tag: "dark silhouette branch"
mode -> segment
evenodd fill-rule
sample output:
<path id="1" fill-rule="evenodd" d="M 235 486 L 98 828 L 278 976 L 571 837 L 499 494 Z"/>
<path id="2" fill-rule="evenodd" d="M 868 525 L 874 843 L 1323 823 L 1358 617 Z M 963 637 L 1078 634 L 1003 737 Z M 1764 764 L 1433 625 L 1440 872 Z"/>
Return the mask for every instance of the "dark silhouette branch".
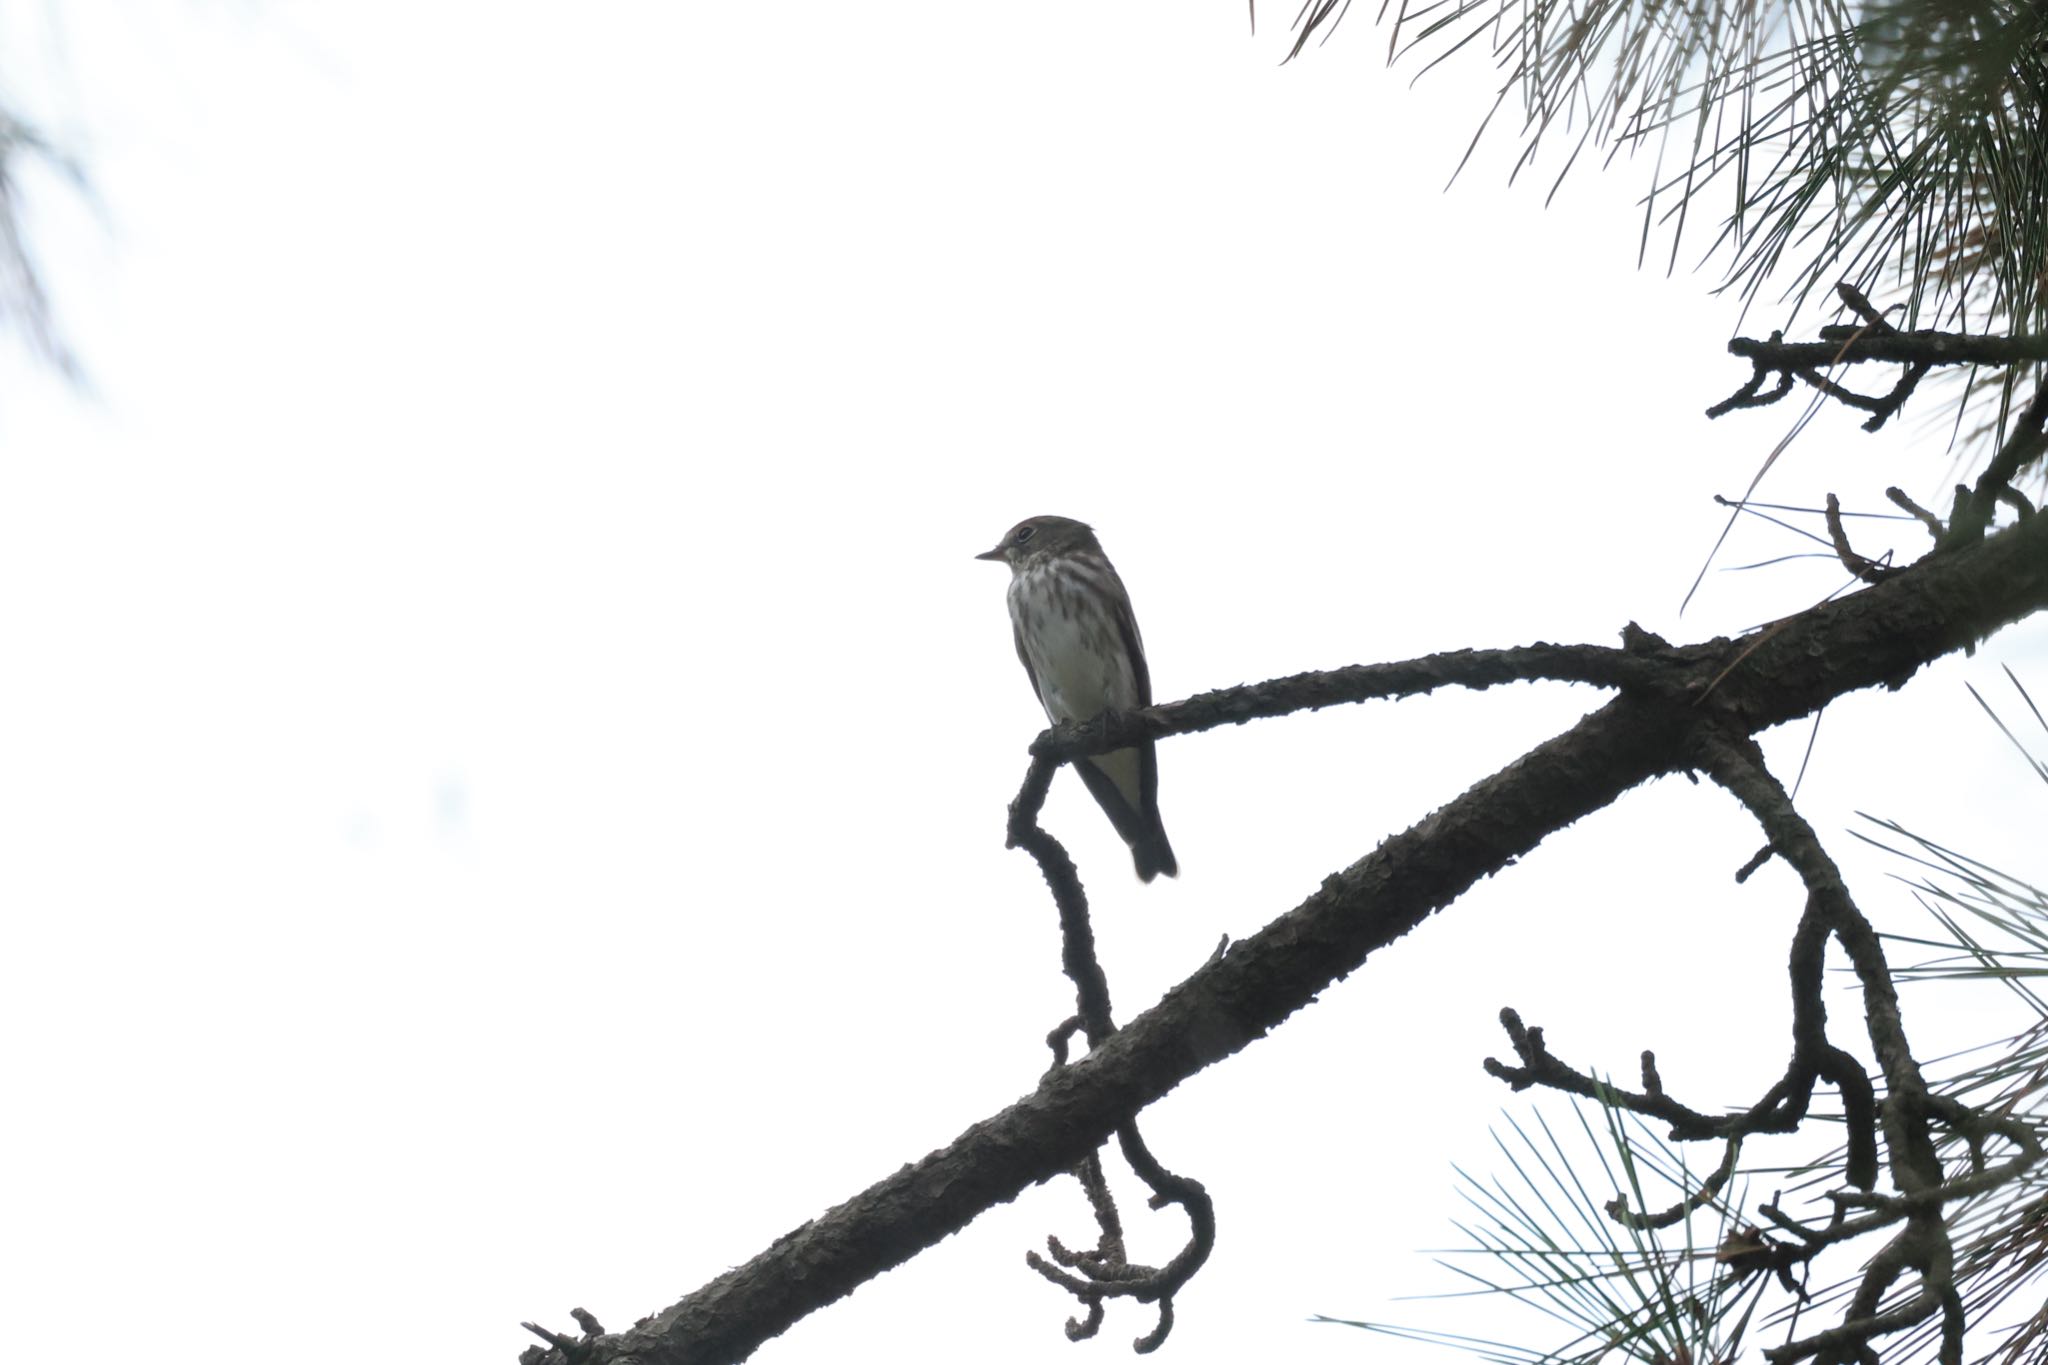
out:
<path id="1" fill-rule="evenodd" d="M 1619 1197 L 1604 1205 L 1610 1219 L 1637 1230 L 1670 1227 L 1717 1199 L 1735 1171 L 1742 1140 L 1753 1133 L 1793 1131 L 1804 1120 L 1816 1082 L 1828 1080 L 1842 1094 L 1848 1139 L 1839 1165 L 1850 1187 L 1829 1193 L 1834 1217 L 1822 1228 L 1807 1227 L 1767 1204 L 1762 1213 L 1797 1241 L 1781 1241 L 1748 1226 L 1726 1238 L 1715 1258 L 1737 1276 L 1768 1272 L 1804 1303 L 1803 1271 L 1825 1249 L 1886 1229 L 1892 1237 L 1868 1263 L 1839 1324 L 1763 1352 L 1776 1365 L 1813 1358 L 1833 1363 L 1873 1357 L 1875 1339 L 1926 1323 L 1939 1309 L 1940 1356 L 1960 1360 L 1963 1308 L 1945 1209 L 2014 1181 L 2042 1158 L 2042 1144 L 2029 1122 L 2006 1113 L 1977 1109 L 1929 1090 L 1909 1046 L 1891 971 L 1874 930 L 1852 899 L 1836 865 L 1768 767 L 1753 737 L 1707 723 L 1693 734 L 1698 766 L 1754 813 L 1769 840 L 1765 853 L 1782 858 L 1800 877 L 1808 892 L 1790 954 L 1794 1047 L 1785 1075 L 1745 1113 L 1715 1118 L 1671 1098 L 1649 1052 L 1642 1054 L 1643 1090 L 1631 1092 L 1564 1065 L 1549 1053 L 1540 1029 L 1529 1028 L 1510 1010 L 1502 1018 L 1522 1065 L 1510 1068 L 1488 1058 L 1487 1070 L 1518 1088 L 1538 1084 L 1672 1123 L 1673 1140 L 1719 1139 L 1725 1144 L 1719 1165 L 1667 1208 L 1641 1211 Z M 1862 987 L 1865 1025 L 1887 1085 L 1882 1104 L 1856 1060 L 1828 1039 L 1821 991 L 1825 946 L 1839 941 Z M 1946 1179 L 1934 1131 L 1938 1125 L 1962 1137 L 1969 1153 L 1968 1173 Z M 1877 1192 L 1880 1131 L 1899 1195 Z M 1918 1278 L 1907 1302 L 1883 1307 L 1894 1285 L 1908 1270 Z M 1993 1137 L 2007 1144 L 2011 1153 L 1996 1166 L 1986 1163 L 1985 1146 Z"/>
<path id="2" fill-rule="evenodd" d="M 1668 1094 L 1650 1051 L 1642 1053 L 1643 1089 L 1635 1093 L 1566 1065 L 1549 1052 L 1541 1029 L 1525 1026 L 1514 1010 L 1502 1010 L 1502 1021 L 1521 1064 L 1512 1067 L 1488 1057 L 1485 1070 L 1520 1091 L 1535 1085 L 1586 1098 L 1668 1123 L 1672 1141 L 1718 1140 L 1725 1144 L 1721 1165 L 1698 1189 L 1672 1207 L 1656 1212 L 1632 1210 L 1618 1200 L 1608 1206 L 1609 1215 L 1628 1227 L 1643 1228 L 1671 1226 L 1712 1197 L 1729 1178 L 1741 1140 L 1754 1134 L 1794 1132 L 1806 1118 L 1816 1084 L 1825 1080 L 1841 1094 L 1848 1136 L 1846 1170 L 1851 1182 L 1867 1190 L 1877 1180 L 1876 1107 L 1872 1086 L 1855 1059 L 1827 1038 L 1821 992 L 1828 923 L 1811 905 L 1795 930 L 1789 959 L 1793 1002 L 1793 1051 L 1782 1076 L 1747 1110 L 1715 1116 L 1680 1102 Z"/>
<path id="3" fill-rule="evenodd" d="M 1910 365 L 1941 366 L 1962 364 L 1997 366 L 2048 360 L 2048 335 L 1978 335 L 1927 330 L 1878 332 L 1866 326 L 1839 325 L 1819 328 L 1819 341 L 1787 342 L 1778 334 L 1766 339 L 1739 337 L 1729 340 L 1728 352 L 1758 365 L 1765 373 L 1788 372 L 1868 362 L 1889 362 Z"/>
<path id="4" fill-rule="evenodd" d="M 1817 369 L 1801 369 L 1789 372 L 1802 382 L 1843 404 L 1873 414 L 1864 424 L 1865 431 L 1878 431 L 1903 405 L 1929 370 L 1926 364 L 1909 365 L 1892 390 L 1880 397 L 1859 394 L 1831 380 Z M 1762 405 L 1745 403 L 1737 406 L 1755 406 Z M 1729 404 L 1725 402 L 1719 408 L 1726 410 Z M 1708 415 L 1719 415 L 1711 408 Z"/>
<path id="5" fill-rule="evenodd" d="M 1064 723 L 1040 734 L 1029 747 L 1033 758 L 1066 761 L 1123 747 L 1138 739 L 1167 737 L 1339 705 L 1425 694 L 1448 685 L 1479 689 L 1512 682 L 1556 681 L 1668 691 L 1685 685 L 1702 646 L 1683 652 L 1632 626 L 1624 635 L 1633 643 L 1628 648 L 1540 643 L 1514 648 L 1451 651 L 1398 662 L 1355 665 L 1300 674 L 1197 694 L 1184 700 L 1134 712 L 1111 712 L 1083 724 Z"/>
<path id="6" fill-rule="evenodd" d="M 1107 1185 L 1099 1152 L 1092 1153 L 1074 1170 L 1098 1222 L 1098 1241 L 1094 1250 L 1082 1252 L 1071 1251 L 1056 1237 L 1048 1237 L 1048 1249 L 1054 1261 L 1065 1267 L 1114 1268 L 1128 1264 L 1120 1216 Z M 1104 1322 L 1103 1291 L 1096 1285 L 1076 1277 L 1062 1275 L 1034 1253 L 1027 1253 L 1027 1264 L 1080 1298 L 1087 1313 L 1083 1319 L 1068 1319 L 1065 1334 L 1074 1341 L 1092 1338 Z"/>
<path id="7" fill-rule="evenodd" d="M 1158 1319 L 1152 1331 L 1133 1342 L 1138 1353 L 1147 1353 L 1161 1346 L 1174 1325 L 1173 1298 L 1205 1261 L 1213 1248 L 1215 1233 L 1213 1203 L 1199 1182 L 1166 1171 L 1148 1151 L 1134 1121 L 1120 1126 L 1116 1137 L 1127 1162 L 1154 1191 L 1151 1206 L 1179 1205 L 1190 1219 L 1190 1242 L 1163 1267 L 1137 1265 L 1127 1261 L 1117 1212 L 1095 1156 L 1078 1171 L 1102 1233 L 1098 1246 L 1090 1252 L 1071 1252 L 1055 1238 L 1047 1239 L 1052 1261 L 1027 1252 L 1027 1263 L 1044 1277 L 1075 1295 L 1088 1311 L 1085 1320 L 1068 1319 L 1067 1334 L 1074 1341 L 1094 1335 L 1103 1320 L 1102 1303 L 1109 1297 L 1124 1297 L 1158 1305 Z"/>
<path id="8" fill-rule="evenodd" d="M 1914 501 L 1902 489 L 1891 485 L 1885 491 L 1887 498 L 1922 523 L 1937 543 L 1944 534 L 1946 529 L 1940 518 Z"/>
<path id="9" fill-rule="evenodd" d="M 1672 1226 L 1680 1222 L 1715 1198 L 1735 1172 L 1741 1148 L 1740 1140 L 1730 1140 L 1725 1145 L 1722 1159 L 1715 1169 L 1702 1179 L 1695 1189 L 1667 1208 L 1653 1212 L 1633 1210 L 1624 1198 L 1618 1196 L 1604 1205 L 1604 1212 L 1617 1223 L 1635 1230 L 1653 1230 Z"/>
<path id="10" fill-rule="evenodd" d="M 1681 1140 L 1728 1136 L 1725 1121 L 1683 1105 L 1663 1092 L 1661 1078 L 1648 1085 L 1647 1080 L 1655 1076 L 1654 1058 L 1646 1053 L 1646 1085 L 1643 1093 L 1632 1092 L 1569 1067 L 1550 1053 L 1541 1028 L 1526 1026 L 1515 1009 L 1503 1008 L 1500 1019 L 1521 1064 L 1511 1067 L 1489 1056 L 1482 1064 L 1486 1072 L 1518 1091 L 1537 1086 L 1575 1095 L 1670 1123 L 1674 1138 Z"/>
<path id="11" fill-rule="evenodd" d="M 1717 418 L 1737 409 L 1768 406 L 1778 401 L 1791 392 L 1795 371 L 1789 368 L 1775 371 L 1767 364 L 1759 360 L 1754 366 L 1751 378 L 1729 398 L 1706 409 L 1705 414 L 1709 419 Z M 1778 381 L 1769 391 L 1763 388 L 1764 382 L 1774 373 L 1778 374 Z M 1782 332 L 1773 332 L 1768 342 L 1774 345 L 1782 343 Z"/>
<path id="12" fill-rule="evenodd" d="M 1937 543 L 1939 547 L 1968 543 L 1982 536 L 1990 526 L 1998 503 L 2012 491 L 2012 481 L 2048 449 L 2048 384 L 2037 390 L 2016 420 L 1999 450 L 1971 490 L 1957 489 L 1956 503 L 1947 530 Z M 2022 517 L 2030 510 L 2021 499 Z"/>
<path id="13" fill-rule="evenodd" d="M 1729 353 L 1752 362 L 1752 375 L 1733 395 L 1705 410 L 1711 419 L 1740 408 L 1766 406 L 1789 394 L 1795 378 L 1844 404 L 1871 413 L 1864 429 L 1875 432 L 1901 409 L 1933 367 L 1960 364 L 1998 366 L 2048 361 L 2048 336 L 1986 336 L 1925 330 L 1902 332 L 1892 328 L 1856 290 L 1844 283 L 1837 290 L 1864 320 L 1861 324 L 1820 327 L 1818 341 L 1786 342 L 1779 331 L 1762 340 L 1738 336 L 1728 343 Z M 1863 395 L 1826 376 L 1834 367 L 1874 361 L 1901 364 L 1900 377 L 1885 395 Z M 1993 482 L 2010 482 L 2014 470 L 2008 470 Z M 1767 391 L 1762 386 L 1775 373 L 1779 382 Z"/>
<path id="14" fill-rule="evenodd" d="M 1874 561 L 1856 552 L 1851 546 L 1842 522 L 1842 515 L 1838 497 L 1832 492 L 1826 495 L 1824 518 L 1837 559 L 1857 578 L 1868 583 L 1876 583 L 1901 571 L 1897 567 Z"/>
<path id="15" fill-rule="evenodd" d="M 603 1335 L 603 1328 L 594 1315 L 579 1306 L 571 1310 L 571 1316 L 582 1330 L 582 1337 L 573 1337 L 552 1331 L 531 1322 L 520 1324 L 524 1329 L 547 1342 L 567 1361 L 580 1362 L 589 1359 L 592 1354 L 594 1342 Z"/>
<path id="16" fill-rule="evenodd" d="M 1703 731 L 1699 742 L 1705 769 L 1754 813 L 1773 846 L 1798 874 L 1808 890 L 1808 916 L 1818 914 L 1844 950 L 1861 987 L 1867 1032 L 1888 1089 L 1878 1110 L 1892 1177 L 1903 1193 L 1896 1198 L 1867 1191 L 1839 1193 L 1837 1207 L 1866 1206 L 1902 1225 L 1870 1261 L 1840 1324 L 1763 1352 L 1774 1365 L 1813 1358 L 1835 1361 L 1866 1353 L 1874 1339 L 1914 1326 L 1943 1311 L 1941 1359 L 1959 1364 L 1962 1338 L 1961 1306 L 1954 1279 L 1954 1249 L 1943 1213 L 1944 1204 L 1987 1173 L 1980 1171 L 1953 1185 L 1946 1183 L 1932 1126 L 1938 1120 L 1980 1130 L 1984 1125 L 1957 1103 L 1932 1096 L 1909 1045 L 1893 978 L 1876 932 L 1853 901 L 1834 861 L 1765 764 L 1753 738 Z M 1906 1301 L 1882 1312 L 1880 1306 L 1898 1278 L 1909 1269 L 1918 1275 L 1919 1291 Z M 2038 1146 L 2028 1141 L 2005 1173 L 2007 1179 L 2037 1158 Z M 1828 1240 L 1842 1240 L 1845 1219 Z"/>
<path id="17" fill-rule="evenodd" d="M 1751 738 L 1704 730 L 1698 738 L 1704 769 L 1751 810 L 1780 854 L 1797 872 L 1809 891 L 1808 912 L 1819 915 L 1847 955 L 1863 991 L 1867 1032 L 1889 1091 L 1881 1110 L 1893 1176 L 1908 1193 L 1939 1187 L 1943 1175 L 1929 1128 L 1929 1091 L 1907 1040 L 1895 985 L 1877 934 L 1852 899 L 1835 863 L 1775 777 L 1765 768 L 1761 752 Z"/>
<path id="18" fill-rule="evenodd" d="M 1031 1092 L 923 1159 L 901 1168 L 630 1330 L 592 1341 L 587 1359 L 657 1365 L 724 1365 L 1034 1184 L 1073 1169 L 1135 1114 L 1202 1069 L 1241 1050 L 1469 889 L 1644 780 L 1698 765 L 1701 732 L 1745 736 L 1802 716 L 1855 689 L 1901 685 L 1923 665 L 2048 605 L 2048 518 L 2035 517 L 1944 553 L 1931 554 L 1892 579 L 1785 619 L 1759 642 L 1723 639 L 1675 648 L 1638 636 L 1640 647 L 1619 652 L 1551 646 L 1458 654 L 1238 688 L 1042 736 L 1032 747 L 1040 758 L 1110 750 L 1140 734 L 1167 736 L 1350 700 L 1451 684 L 1481 686 L 1526 676 L 1569 676 L 1625 689 L 1562 734 L 1538 746 L 1325 881 L 1303 902 L 1207 964 L 1076 1062 L 1050 1071 Z M 565 1365 L 564 1348 L 534 1346 L 524 1359 Z M 1517 652 L 1547 661 L 1543 668 L 1501 666 Z M 1855 965 L 1866 945 L 1844 943 Z"/>
<path id="19" fill-rule="evenodd" d="M 1127 1162 L 1152 1191 L 1152 1208 L 1177 1204 L 1190 1219 L 1190 1243 L 1163 1268 L 1135 1265 L 1127 1259 L 1121 1219 L 1102 1170 L 1099 1152 L 1092 1152 L 1074 1169 L 1098 1222 L 1098 1245 L 1090 1252 L 1071 1252 L 1055 1237 L 1047 1238 L 1051 1260 L 1027 1252 L 1027 1264 L 1048 1280 L 1072 1292 L 1084 1307 L 1086 1317 L 1066 1323 L 1069 1339 L 1082 1340 L 1099 1331 L 1107 1297 L 1127 1297 L 1159 1305 L 1155 1328 L 1134 1343 L 1140 1353 L 1155 1350 L 1165 1341 L 1173 1325 L 1173 1297 L 1206 1260 L 1214 1242 L 1214 1204 L 1200 1182 L 1167 1171 L 1146 1147 L 1133 1115 L 1118 1127 L 1116 1137 Z M 1092 1052 L 1115 1032 L 1106 977 L 1096 954 L 1087 901 L 1076 867 L 1057 839 L 1041 827 L 1037 819 L 1060 761 L 1038 756 L 1029 765 L 1024 783 L 1009 809 L 1008 844 L 1026 849 L 1036 861 L 1052 893 L 1060 920 L 1063 968 L 1076 987 L 1077 1012 L 1048 1035 L 1055 1071 L 1068 1064 L 1068 1046 L 1075 1031 L 1085 1034 Z"/>
<path id="20" fill-rule="evenodd" d="M 1106 975 L 1096 956 L 1086 896 L 1076 866 L 1059 841 L 1038 824 L 1037 818 L 1060 763 L 1044 757 L 1033 760 L 1018 795 L 1010 804 L 1007 847 L 1026 849 L 1036 862 L 1054 898 L 1061 926 L 1063 968 L 1076 987 L 1077 1013 L 1073 1021 L 1060 1027 L 1048 1040 L 1054 1049 L 1056 1066 L 1065 1062 L 1066 1043 L 1077 1025 L 1093 1048 L 1115 1030 Z"/>

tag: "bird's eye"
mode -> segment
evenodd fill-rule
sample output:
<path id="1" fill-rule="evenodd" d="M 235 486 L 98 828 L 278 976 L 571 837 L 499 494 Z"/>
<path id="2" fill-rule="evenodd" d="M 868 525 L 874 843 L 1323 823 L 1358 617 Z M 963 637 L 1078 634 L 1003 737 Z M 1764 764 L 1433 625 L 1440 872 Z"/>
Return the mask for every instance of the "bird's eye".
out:
<path id="1" fill-rule="evenodd" d="M 1035 535 L 1037 527 L 1030 525 L 1026 525 L 1019 528 L 1013 536 L 1013 543 L 1020 545 L 1030 540 Z"/>

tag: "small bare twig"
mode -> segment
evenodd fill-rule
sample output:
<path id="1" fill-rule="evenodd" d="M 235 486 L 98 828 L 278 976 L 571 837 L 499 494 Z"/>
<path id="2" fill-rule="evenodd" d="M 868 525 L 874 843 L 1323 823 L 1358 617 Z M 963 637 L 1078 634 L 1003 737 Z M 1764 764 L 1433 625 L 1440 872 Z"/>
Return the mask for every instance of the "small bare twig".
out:
<path id="1" fill-rule="evenodd" d="M 1836 293 L 1852 311 L 1862 318 L 1871 332 L 1880 335 L 1896 334 L 1896 330 L 1887 319 L 1884 311 L 1878 309 L 1859 288 L 1845 279 L 1836 285 Z M 1894 309 L 1901 309 L 1903 305 L 1896 305 Z"/>
<path id="2" fill-rule="evenodd" d="M 1067 1322 L 1067 1335 L 1075 1341 L 1095 1334 L 1102 1320 L 1101 1306 L 1107 1298 L 1122 1297 L 1158 1305 L 1159 1317 L 1154 1329 L 1133 1343 L 1139 1354 L 1155 1350 L 1171 1332 L 1173 1298 L 1205 1261 L 1213 1248 L 1215 1232 L 1213 1204 L 1200 1182 L 1168 1172 L 1151 1154 L 1133 1122 L 1118 1129 L 1119 1146 L 1130 1166 L 1153 1191 L 1151 1207 L 1179 1204 L 1190 1219 L 1190 1242 L 1167 1265 L 1156 1267 L 1133 1264 L 1126 1257 L 1120 1220 L 1096 1157 L 1078 1171 L 1098 1220 L 1100 1238 L 1093 1252 L 1071 1252 L 1054 1237 L 1047 1240 L 1052 1260 L 1027 1252 L 1027 1263 L 1042 1276 L 1077 1296 L 1088 1316 Z"/>
<path id="3" fill-rule="evenodd" d="M 1871 583 L 1880 582 L 1898 572 L 1895 568 L 1869 559 L 1855 552 L 1850 545 L 1842 523 L 1842 515 L 1838 497 L 1832 492 L 1826 496 L 1825 521 L 1836 556 L 1847 569 L 1860 580 Z"/>
<path id="4" fill-rule="evenodd" d="M 1789 393 L 1793 384 L 1793 372 L 1788 369 L 1775 371 L 1764 363 L 1758 362 L 1749 381 L 1728 398 L 1707 408 L 1705 415 L 1711 419 L 1741 408 L 1767 406 L 1778 401 Z M 1768 391 L 1763 389 L 1763 382 L 1775 372 L 1779 378 L 1777 384 Z M 1773 342 L 1779 341 L 1783 334 L 1774 332 L 1771 337 Z"/>
<path id="5" fill-rule="evenodd" d="M 1939 517 L 1922 507 L 1895 485 L 1884 490 L 1888 499 L 1920 521 L 1938 543 L 1946 529 Z"/>
<path id="6" fill-rule="evenodd" d="M 569 1365 L 577 1365 L 592 1353 L 594 1338 L 602 1335 L 601 1329 L 595 1330 L 587 1326 L 583 1337 L 573 1337 L 552 1331 L 531 1322 L 521 1322 L 521 1327 L 543 1340 L 560 1352 Z M 571 1312 L 581 1325 L 587 1318 L 594 1327 L 595 1319 L 582 1310 L 578 1309 Z"/>

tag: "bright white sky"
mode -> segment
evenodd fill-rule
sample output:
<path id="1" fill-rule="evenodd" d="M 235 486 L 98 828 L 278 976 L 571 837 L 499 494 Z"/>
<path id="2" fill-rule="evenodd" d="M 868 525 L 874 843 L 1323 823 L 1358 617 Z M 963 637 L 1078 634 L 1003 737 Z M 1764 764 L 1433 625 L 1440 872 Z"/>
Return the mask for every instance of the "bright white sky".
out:
<path id="1" fill-rule="evenodd" d="M 1442 192 L 1489 93 L 1478 61 L 1409 88 L 1362 17 L 1310 61 L 1280 68 L 1282 11 L 1252 40 L 1241 4 L 775 6 L 78 3 L 12 7 L 0 88 L 25 90 L 91 168 L 99 215 L 36 189 L 41 249 L 92 386 L 82 397 L 15 354 L 0 369 L 0 864 L 9 1145 L 4 1252 L 12 1353 L 168 1359 L 350 1361 L 375 1341 L 422 1360 L 505 1361 L 577 1303 L 622 1328 L 1030 1089 L 1069 1003 L 1048 897 L 1001 827 L 1040 717 L 1010 648 L 1001 569 L 969 558 L 1026 513 L 1091 520 L 1135 594 L 1160 699 L 1304 668 L 1538 639 L 1611 641 L 1627 619 L 1690 640 L 1796 610 L 1840 584 L 1825 563 L 1713 577 L 1682 621 L 1677 606 L 1740 491 L 1796 411 L 1701 418 L 1745 376 L 1722 352 L 1736 306 L 1633 266 L 1641 169 L 1581 177 L 1545 212 L 1539 183 L 1504 190 L 1505 144 Z M 1574 1061 L 1626 1071 L 1646 1044 L 1695 1103 L 1748 1103 L 1783 1061 L 1783 951 L 1799 898 L 1782 870 L 1729 883 L 1760 838 L 1720 795 L 1674 781 L 1583 823 L 1147 1116 L 1155 1151 L 1216 1194 L 1222 1236 L 1167 1349 L 1179 1363 L 1449 1359 L 1305 1321 L 1312 1313 L 1471 1325 L 1392 1296 L 1449 1286 L 1416 1250 L 1455 1243 L 1452 1163 L 1497 1170 L 1486 1129 L 1513 1099 L 1478 1070 L 1513 1003 Z M 1354 859 L 1595 704 L 1593 692 L 1530 688 L 1374 706 L 1174 741 L 1162 750 L 1162 805 L 1184 875 L 1145 888 L 1078 783 L 1060 780 L 1048 821 L 1081 862 L 1121 1017 Z M 2048 686 L 2048 632 L 2037 623 L 1888 697 L 1842 702 L 1823 725 L 1803 803 L 1825 833 L 1867 808 L 2038 875 L 2039 799 L 1961 685 L 2003 692 L 2000 661 Z M 1089 1239 L 1078 1197 L 1041 1189 L 764 1348 L 760 1361 L 1123 1361 L 1150 1314 L 1116 1307 L 1099 1343 L 1066 1345 L 1067 1300 L 1022 1265 L 1047 1232 Z M 1950 471 L 1924 426 L 1872 438 L 1825 411 L 1763 492 L 1875 509 L 1892 481 L 1935 503 Z M 1872 909 L 1913 925 L 1906 899 L 1844 835 L 1835 844 Z M 1909 997 L 1920 1037 L 1973 1036 L 1951 998 Z M 1129 1199 L 1138 1251 L 1169 1254 L 1181 1229 Z M 1726 565 L 1802 549 L 1760 524 L 1732 540 Z M 1789 778 L 1806 729 L 1770 741 Z"/>

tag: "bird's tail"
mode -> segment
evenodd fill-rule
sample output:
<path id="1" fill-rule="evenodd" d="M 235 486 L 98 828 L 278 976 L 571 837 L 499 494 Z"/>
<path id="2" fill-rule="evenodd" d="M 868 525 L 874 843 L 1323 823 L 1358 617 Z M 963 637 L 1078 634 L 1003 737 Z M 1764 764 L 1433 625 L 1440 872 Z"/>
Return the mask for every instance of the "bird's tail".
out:
<path id="1" fill-rule="evenodd" d="M 1164 830 L 1153 790 L 1156 780 L 1151 744 L 1080 760 L 1073 766 L 1124 841 L 1131 847 L 1138 877 L 1148 883 L 1160 874 L 1177 876 L 1177 863 Z"/>
<path id="2" fill-rule="evenodd" d="M 1142 831 L 1139 838 L 1132 843 L 1132 851 L 1137 874 L 1142 881 L 1150 883 L 1156 875 L 1177 876 L 1177 861 L 1155 809 L 1149 829 Z"/>

